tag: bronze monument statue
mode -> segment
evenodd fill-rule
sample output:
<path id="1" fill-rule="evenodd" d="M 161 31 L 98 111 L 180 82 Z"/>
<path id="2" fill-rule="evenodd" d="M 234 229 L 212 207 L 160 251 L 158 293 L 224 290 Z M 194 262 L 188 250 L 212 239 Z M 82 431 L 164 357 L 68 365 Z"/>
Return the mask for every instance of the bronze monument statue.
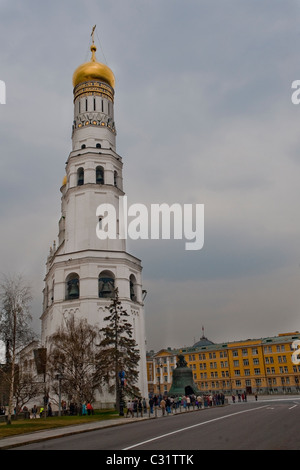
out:
<path id="1" fill-rule="evenodd" d="M 172 385 L 168 393 L 169 396 L 174 396 L 197 395 L 201 393 L 197 386 L 194 382 L 192 369 L 188 367 L 183 355 L 178 355 L 178 361 L 176 364 L 176 369 L 174 369 L 173 374 L 172 381 Z"/>

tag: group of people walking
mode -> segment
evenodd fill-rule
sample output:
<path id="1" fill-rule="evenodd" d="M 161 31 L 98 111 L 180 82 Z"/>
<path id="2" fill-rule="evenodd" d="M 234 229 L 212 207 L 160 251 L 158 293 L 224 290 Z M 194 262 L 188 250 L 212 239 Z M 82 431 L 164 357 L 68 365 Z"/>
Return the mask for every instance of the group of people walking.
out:
<path id="1" fill-rule="evenodd" d="M 238 402 L 242 402 L 241 401 L 245 402 L 247 401 L 247 397 L 246 392 L 244 392 L 241 394 L 239 393 L 237 394 Z M 233 393 L 232 395 L 232 402 L 235 403 L 236 399 L 236 397 Z M 257 395 L 256 396 L 257 398 Z"/>
<path id="2" fill-rule="evenodd" d="M 68 408 L 66 401 L 62 401 L 61 406 L 61 415 L 68 415 L 72 416 L 80 414 L 83 415 L 90 415 L 94 414 L 94 410 L 92 404 L 89 402 L 82 404 L 81 408 L 76 405 L 75 403 L 71 402 Z M 31 413 L 29 418 L 34 419 L 47 416 L 48 417 L 53 417 L 52 404 L 49 402 L 46 407 L 42 406 L 38 407 L 35 405 L 29 410 L 25 405 L 22 411 Z"/>
<path id="3" fill-rule="evenodd" d="M 94 413 L 93 407 L 89 401 L 88 403 L 84 403 L 82 406 L 82 415 L 86 415 L 86 414 L 90 415 Z"/>
<path id="4" fill-rule="evenodd" d="M 191 409 L 199 409 L 203 407 L 222 405 L 225 403 L 225 395 L 221 393 L 220 394 L 208 395 L 190 395 L 175 397 L 166 395 L 162 396 L 154 395 L 149 397 L 149 411 L 152 415 L 156 409 L 161 409 L 163 417 L 164 416 L 171 413 L 181 407 L 185 410 L 189 411 Z M 145 398 L 136 398 L 133 400 L 129 400 L 127 404 L 127 409 L 126 418 L 130 415 L 133 417 L 135 413 L 137 414 L 146 414 L 148 409 Z"/>
<path id="5" fill-rule="evenodd" d="M 146 399 L 144 398 L 137 398 L 137 397 L 132 400 L 129 400 L 127 403 L 127 410 L 126 417 L 128 417 L 128 415 L 134 416 L 134 413 L 142 415 L 147 413 L 147 406 Z"/>

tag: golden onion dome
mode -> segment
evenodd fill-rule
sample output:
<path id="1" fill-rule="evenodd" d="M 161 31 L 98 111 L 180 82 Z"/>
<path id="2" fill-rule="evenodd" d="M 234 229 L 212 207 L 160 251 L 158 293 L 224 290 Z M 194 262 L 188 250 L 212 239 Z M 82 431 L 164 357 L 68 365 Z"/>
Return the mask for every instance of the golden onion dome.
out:
<path id="1" fill-rule="evenodd" d="M 114 89 L 115 85 L 115 78 L 113 73 L 109 67 L 97 61 L 96 58 L 95 53 L 97 49 L 93 43 L 91 47 L 92 56 L 90 61 L 83 64 L 78 67 L 75 71 L 73 75 L 73 85 L 74 89 L 79 83 L 90 81 L 100 81 L 105 83 L 109 85 Z"/>

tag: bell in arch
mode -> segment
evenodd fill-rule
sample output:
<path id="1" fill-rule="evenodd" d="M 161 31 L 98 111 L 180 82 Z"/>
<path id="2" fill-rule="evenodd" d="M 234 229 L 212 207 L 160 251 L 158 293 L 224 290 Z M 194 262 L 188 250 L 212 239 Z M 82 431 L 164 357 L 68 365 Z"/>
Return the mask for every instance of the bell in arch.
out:
<path id="1" fill-rule="evenodd" d="M 76 278 L 69 281 L 68 282 L 68 298 L 71 299 L 79 298 L 79 280 Z"/>
<path id="2" fill-rule="evenodd" d="M 113 298 L 114 296 L 114 279 L 108 278 L 100 278 L 99 281 L 99 297 L 108 298 Z"/>
<path id="3" fill-rule="evenodd" d="M 103 287 L 102 292 L 103 297 L 109 297 L 111 293 L 111 290 L 109 284 L 106 282 Z"/>

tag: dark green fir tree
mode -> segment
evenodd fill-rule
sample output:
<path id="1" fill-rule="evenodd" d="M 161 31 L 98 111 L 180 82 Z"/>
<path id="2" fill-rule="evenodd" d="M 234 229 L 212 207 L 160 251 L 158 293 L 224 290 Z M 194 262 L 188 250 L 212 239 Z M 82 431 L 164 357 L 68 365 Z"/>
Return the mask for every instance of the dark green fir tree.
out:
<path id="1" fill-rule="evenodd" d="M 140 356 L 137 344 L 133 337 L 133 328 L 131 324 L 128 320 L 129 315 L 124 309 L 119 299 L 118 290 L 116 288 L 114 297 L 110 305 L 105 307 L 109 310 L 109 315 L 103 319 L 107 324 L 100 331 L 101 339 L 96 360 L 99 375 L 102 385 L 107 386 L 109 393 L 115 393 L 117 410 L 122 414 L 123 400 L 127 397 L 140 397 L 140 392 L 136 384 L 138 380 L 138 364 Z"/>

